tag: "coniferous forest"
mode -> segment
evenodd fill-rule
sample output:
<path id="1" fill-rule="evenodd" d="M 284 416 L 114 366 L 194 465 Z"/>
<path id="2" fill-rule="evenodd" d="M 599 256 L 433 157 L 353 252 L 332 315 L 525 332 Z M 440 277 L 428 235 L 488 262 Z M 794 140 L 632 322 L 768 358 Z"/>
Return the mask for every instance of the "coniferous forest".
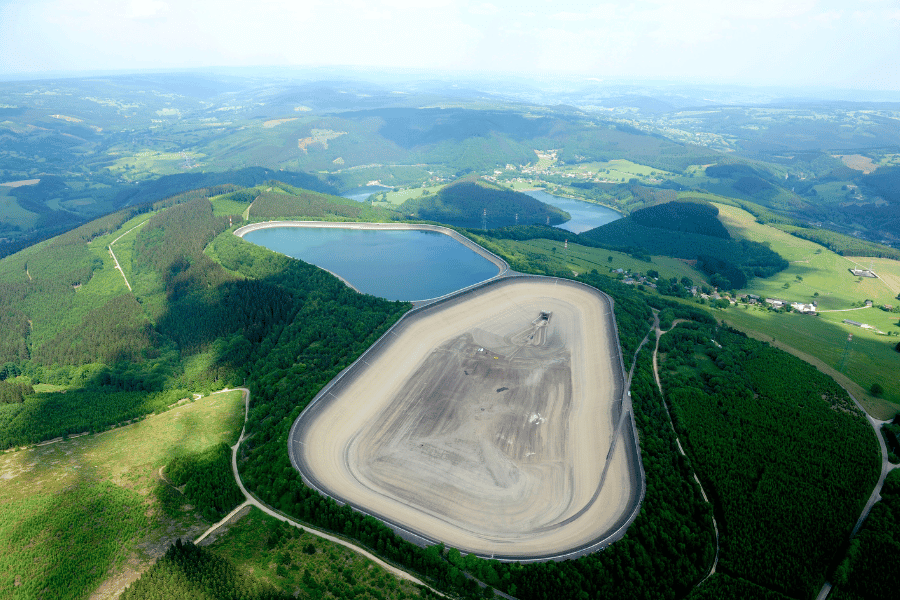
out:
<path id="1" fill-rule="evenodd" d="M 872 490 L 878 478 L 880 459 L 873 433 L 845 391 L 831 379 L 803 361 L 730 329 L 683 322 L 661 338 L 663 383 L 674 421 L 700 476 L 715 499 L 719 515 L 721 549 L 719 570 L 800 599 L 813 596 L 826 578 L 826 570 L 850 532 L 867 498 L 860 490 Z"/>

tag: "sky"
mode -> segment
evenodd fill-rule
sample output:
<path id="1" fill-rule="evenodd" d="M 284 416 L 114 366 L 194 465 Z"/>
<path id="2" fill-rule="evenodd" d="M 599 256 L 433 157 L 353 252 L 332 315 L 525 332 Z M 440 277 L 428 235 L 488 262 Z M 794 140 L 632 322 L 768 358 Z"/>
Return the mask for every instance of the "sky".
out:
<path id="1" fill-rule="evenodd" d="M 867 90 L 900 90 L 900 0 L 740 0 L 636 0 L 629 2 L 595 2 L 528 0 L 505 1 L 393 0 L 0 0 L 0 77 L 27 73 L 263 66 L 341 66 L 428 69 L 440 74 L 462 71 L 543 76 L 572 75 L 596 78 L 630 78 L 747 85 L 810 86 Z"/>

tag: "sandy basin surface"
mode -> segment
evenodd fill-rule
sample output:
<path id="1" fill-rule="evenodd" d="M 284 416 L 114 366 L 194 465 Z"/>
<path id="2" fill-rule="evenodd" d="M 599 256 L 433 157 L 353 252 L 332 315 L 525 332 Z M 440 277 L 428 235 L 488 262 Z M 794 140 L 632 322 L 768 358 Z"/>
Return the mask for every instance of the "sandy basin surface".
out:
<path id="1" fill-rule="evenodd" d="M 391 523 L 466 551 L 510 557 L 547 557 L 588 545 L 615 531 L 636 505 L 636 479 L 632 436 L 621 436 L 610 459 L 603 485 L 598 488 L 620 412 L 624 383 L 609 298 L 578 284 L 547 278 L 514 278 L 500 281 L 408 316 L 335 385 L 304 412 L 291 431 L 291 457 L 307 481 L 328 494 Z"/>

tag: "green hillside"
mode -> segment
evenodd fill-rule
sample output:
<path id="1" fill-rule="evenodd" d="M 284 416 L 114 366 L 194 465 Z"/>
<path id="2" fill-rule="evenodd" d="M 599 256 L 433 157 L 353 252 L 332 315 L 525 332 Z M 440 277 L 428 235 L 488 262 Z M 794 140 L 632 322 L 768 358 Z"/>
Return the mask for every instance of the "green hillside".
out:
<path id="1" fill-rule="evenodd" d="M 717 218 L 718 210 L 710 205 L 691 202 L 673 202 L 636 210 L 629 216 L 583 233 L 580 236 L 604 247 L 638 249 L 644 254 L 669 256 L 689 260 L 696 260 L 698 267 L 709 275 L 712 284 L 722 288 L 737 289 L 745 287 L 747 280 L 753 277 L 768 277 L 787 267 L 787 261 L 763 244 L 743 239 L 731 239 L 727 230 Z"/>
<path id="2" fill-rule="evenodd" d="M 525 194 L 472 178 L 467 178 L 445 186 L 435 194 L 428 194 L 405 201 L 398 209 L 401 213 L 417 219 L 435 221 L 458 227 L 482 228 L 483 220 L 489 229 L 522 224 L 544 224 L 557 225 L 566 221 L 571 217 L 566 212 L 543 203 Z"/>

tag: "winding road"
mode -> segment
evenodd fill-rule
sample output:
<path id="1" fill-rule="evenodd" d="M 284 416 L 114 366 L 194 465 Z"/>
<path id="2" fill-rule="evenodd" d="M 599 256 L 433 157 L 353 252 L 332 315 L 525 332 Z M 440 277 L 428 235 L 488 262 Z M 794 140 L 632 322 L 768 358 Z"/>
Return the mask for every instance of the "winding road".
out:
<path id="1" fill-rule="evenodd" d="M 882 458 L 882 465 L 879 479 L 851 532 L 849 539 L 853 539 L 856 536 L 875 503 L 881 499 L 880 492 L 887 474 L 892 470 L 900 466 L 891 464 L 888 459 L 888 452 L 880 428 L 882 424 L 890 422 L 878 420 L 869 415 L 851 392 L 835 379 L 837 383 L 843 387 L 855 404 L 865 415 L 868 422 L 873 429 L 880 447 Z M 657 340 L 653 355 L 653 369 L 658 389 L 663 394 L 661 383 L 658 372 L 658 350 L 660 337 L 666 333 L 659 329 L 658 311 L 653 310 L 656 318 L 654 326 L 657 332 Z M 709 573 L 696 585 L 699 586 L 714 573 L 717 566 L 719 553 L 719 533 L 714 514 L 713 523 L 716 534 L 716 556 Z M 816 596 L 816 600 L 826 600 L 833 587 L 831 582 L 826 581 Z M 696 474 L 692 469 L 694 479 L 698 484 L 705 501 L 709 502 L 707 495 Z M 676 431 L 675 433 L 677 446 L 680 453 L 685 456 Z M 664 401 L 664 406 L 674 433 L 674 426 L 666 403 Z M 667 332 L 671 330 L 681 320 L 676 320 Z"/>
<path id="2" fill-rule="evenodd" d="M 290 518 L 262 502 L 246 489 L 240 476 L 237 465 L 237 452 L 245 437 L 245 431 L 249 408 L 250 391 L 246 388 L 226 388 L 215 393 L 223 393 L 233 391 L 242 391 L 245 407 L 244 425 L 237 443 L 232 446 L 232 469 L 235 480 L 246 500 L 224 518 L 213 525 L 196 539 L 194 543 L 199 544 L 211 534 L 227 523 L 239 512 L 249 506 L 254 506 L 266 514 L 288 524 L 301 529 L 321 538 L 343 546 L 376 563 L 396 576 L 418 585 L 424 586 L 440 596 L 444 595 L 411 574 L 388 563 L 367 551 L 353 544 Z"/>
<path id="3" fill-rule="evenodd" d="M 880 421 L 869 415 L 849 390 L 844 388 L 857 407 L 865 414 L 867 420 L 874 431 L 880 447 L 882 458 L 882 466 L 880 476 L 849 537 L 850 541 L 856 536 L 875 503 L 881 500 L 881 492 L 885 478 L 890 471 L 900 466 L 891 464 L 888 458 L 888 451 L 880 429 L 882 425 L 891 421 Z M 829 594 L 832 588 L 832 583 L 826 580 L 815 600 L 824 600 Z"/>
<path id="4" fill-rule="evenodd" d="M 652 357 L 654 378 L 662 399 L 663 399 L 663 405 L 673 432 L 679 453 L 687 458 L 682 446 L 670 414 L 661 383 L 658 371 L 658 354 L 659 344 L 661 336 L 673 329 L 682 319 L 675 320 L 670 328 L 664 332 L 659 328 L 659 311 L 653 308 L 654 316 L 654 323 L 653 328 L 656 333 L 656 342 Z M 719 543 L 719 532 L 716 520 L 713 513 L 712 517 L 715 534 L 716 544 L 716 550 L 713 562 L 709 571 L 705 577 L 693 587 L 699 587 L 699 586 L 715 573 L 718 562 L 720 544 Z M 699 488 L 702 496 L 705 502 L 711 505 L 707 495 L 695 471 L 691 468 L 692 475 Z"/>

